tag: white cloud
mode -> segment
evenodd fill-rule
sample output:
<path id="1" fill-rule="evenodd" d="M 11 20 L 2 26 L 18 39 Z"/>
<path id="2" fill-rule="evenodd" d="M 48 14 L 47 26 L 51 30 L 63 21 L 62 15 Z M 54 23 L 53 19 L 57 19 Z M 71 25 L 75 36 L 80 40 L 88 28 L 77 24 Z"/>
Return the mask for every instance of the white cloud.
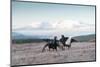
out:
<path id="1" fill-rule="evenodd" d="M 89 33 L 93 32 L 91 33 L 95 32 L 95 25 L 93 24 L 89 24 L 78 21 L 70 20 L 60 20 L 56 21 L 44 22 L 37 21 L 39 22 L 34 22 L 30 24 L 25 27 L 24 27 L 21 29 L 16 30 L 18 31 L 25 34 L 25 33 L 28 34 L 32 35 L 30 34 L 35 35 L 35 34 L 38 35 L 50 35 L 55 36 L 55 35 L 59 37 L 61 36 L 61 34 L 67 35 L 71 36 L 69 35 L 73 35 L 84 34 Z"/>
<path id="2" fill-rule="evenodd" d="M 61 20 L 63 21 L 59 21 L 56 25 L 57 28 L 60 29 L 68 29 L 66 30 L 74 29 L 74 28 L 82 26 L 78 21 L 66 20 Z"/>
<path id="3" fill-rule="evenodd" d="M 58 20 L 60 21 L 56 21 L 48 22 L 50 21 L 44 22 L 34 22 L 31 24 L 29 25 L 32 27 L 36 29 L 41 29 L 39 30 L 46 29 L 59 31 L 88 31 L 92 29 L 95 29 L 95 25 L 91 24 L 89 24 L 83 23 L 79 21 L 69 20 Z"/>
<path id="4" fill-rule="evenodd" d="M 28 25 L 34 28 L 39 28 L 41 23 L 39 22 L 35 22 L 37 21 L 33 22 L 30 24 Z"/>

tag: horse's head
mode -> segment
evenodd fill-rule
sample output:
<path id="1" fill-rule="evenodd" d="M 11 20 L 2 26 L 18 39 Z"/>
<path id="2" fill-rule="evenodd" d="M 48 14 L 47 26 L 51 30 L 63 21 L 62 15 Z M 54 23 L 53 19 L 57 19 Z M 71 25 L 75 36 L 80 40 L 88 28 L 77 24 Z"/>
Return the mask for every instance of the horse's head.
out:
<path id="1" fill-rule="evenodd" d="M 70 37 L 65 37 L 65 40 L 66 42 L 69 38 Z"/>

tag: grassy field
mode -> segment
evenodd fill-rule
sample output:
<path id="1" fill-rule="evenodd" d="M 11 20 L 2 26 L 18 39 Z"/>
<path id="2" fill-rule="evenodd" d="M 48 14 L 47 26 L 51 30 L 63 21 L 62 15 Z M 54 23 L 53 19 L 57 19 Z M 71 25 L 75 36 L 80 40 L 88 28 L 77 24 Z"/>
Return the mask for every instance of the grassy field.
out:
<path id="1" fill-rule="evenodd" d="M 72 47 L 68 50 L 68 49 L 67 47 L 64 51 L 58 48 L 58 51 L 48 51 L 48 49 L 47 47 L 45 52 L 42 52 L 42 50 L 43 46 L 47 43 L 45 42 L 40 42 L 36 43 L 36 42 L 34 43 L 24 43 L 20 45 L 18 44 L 12 44 L 12 48 L 11 51 L 12 49 L 11 56 L 12 56 L 11 59 L 12 62 L 11 65 L 21 65 L 34 64 L 38 64 L 53 63 L 60 63 L 67 62 L 65 63 L 70 62 L 85 61 L 95 61 L 95 42 L 80 42 L 72 43 Z"/>

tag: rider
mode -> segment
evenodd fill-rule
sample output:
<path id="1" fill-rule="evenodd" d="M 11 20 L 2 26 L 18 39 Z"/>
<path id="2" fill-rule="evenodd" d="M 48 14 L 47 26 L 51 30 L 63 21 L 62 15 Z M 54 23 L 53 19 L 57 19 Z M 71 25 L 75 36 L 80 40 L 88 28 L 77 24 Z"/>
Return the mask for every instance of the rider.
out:
<path id="1" fill-rule="evenodd" d="M 61 34 L 61 40 L 60 38 L 61 43 L 65 46 L 66 39 L 63 34 L 62 36 Z"/>
<path id="2" fill-rule="evenodd" d="M 57 50 L 57 45 L 58 47 L 57 40 L 57 36 L 55 36 L 53 41 L 53 45 L 54 47 L 52 48 Z"/>

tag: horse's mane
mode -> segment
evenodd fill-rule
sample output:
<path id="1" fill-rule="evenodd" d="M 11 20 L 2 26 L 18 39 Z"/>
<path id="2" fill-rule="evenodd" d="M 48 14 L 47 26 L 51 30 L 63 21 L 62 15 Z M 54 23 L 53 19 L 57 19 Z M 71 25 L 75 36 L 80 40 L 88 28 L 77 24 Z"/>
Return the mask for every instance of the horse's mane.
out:
<path id="1" fill-rule="evenodd" d="M 66 44 L 69 44 L 73 42 L 77 42 L 77 40 L 76 40 L 71 37 L 67 37 Z"/>

